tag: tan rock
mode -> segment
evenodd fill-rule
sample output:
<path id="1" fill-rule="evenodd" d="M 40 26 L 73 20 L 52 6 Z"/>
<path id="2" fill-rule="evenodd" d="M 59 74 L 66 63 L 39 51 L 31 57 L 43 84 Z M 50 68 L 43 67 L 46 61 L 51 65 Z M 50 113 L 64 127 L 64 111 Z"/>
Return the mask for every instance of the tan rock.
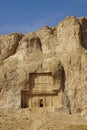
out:
<path id="1" fill-rule="evenodd" d="M 59 23 L 58 27 L 50 27 L 46 26 L 38 31 L 32 33 L 24 34 L 25 35 L 14 33 L 16 34 L 2 35 L 0 37 L 0 61 L 1 59 L 0 68 L 0 108 L 4 109 L 12 108 L 17 109 L 21 107 L 28 107 L 28 105 L 35 107 L 36 106 L 40 107 L 41 106 L 47 106 L 47 103 L 49 108 L 53 107 L 55 109 L 67 109 L 69 113 L 73 113 L 78 111 L 79 109 L 83 110 L 85 105 L 87 102 L 87 46 L 87 32 L 86 34 L 87 26 L 87 17 L 78 18 L 72 17 L 67 17 L 63 21 Z M 34 102 L 35 103 L 31 103 L 31 101 Z M 24 99 L 23 97 L 24 94 Z"/>

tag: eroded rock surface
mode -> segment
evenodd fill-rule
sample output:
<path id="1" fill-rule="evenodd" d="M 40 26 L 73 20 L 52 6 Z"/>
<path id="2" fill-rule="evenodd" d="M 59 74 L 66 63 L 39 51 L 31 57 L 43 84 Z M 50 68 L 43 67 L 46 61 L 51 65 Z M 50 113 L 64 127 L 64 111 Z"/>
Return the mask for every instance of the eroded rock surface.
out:
<path id="1" fill-rule="evenodd" d="M 54 89 L 58 88 L 57 89 L 57 90 L 61 98 L 61 102 L 59 105 L 62 109 L 67 108 L 69 112 L 69 113 L 82 112 L 84 108 L 84 107 L 87 103 L 87 17 L 76 18 L 74 17 L 66 17 L 65 20 L 61 21 L 57 27 L 47 27 L 47 26 L 35 32 L 29 33 L 24 35 L 15 33 L 15 34 L 4 35 L 0 35 L 0 109 L 16 108 L 20 108 L 21 106 L 21 91 L 25 89 L 29 89 L 29 73 L 43 73 L 52 72 L 52 74 L 54 85 Z M 57 82 L 58 77 L 61 80 Z M 60 85 L 58 85 L 59 83 L 60 82 Z"/>

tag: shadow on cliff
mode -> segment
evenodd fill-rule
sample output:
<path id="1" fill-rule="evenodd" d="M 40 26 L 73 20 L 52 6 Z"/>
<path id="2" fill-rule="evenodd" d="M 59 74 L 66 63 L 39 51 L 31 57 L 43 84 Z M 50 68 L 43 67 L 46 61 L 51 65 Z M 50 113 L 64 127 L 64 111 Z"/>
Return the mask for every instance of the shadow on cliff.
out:
<path id="1" fill-rule="evenodd" d="M 61 88 L 63 96 L 62 97 L 62 102 L 64 106 L 68 111 L 69 114 L 71 114 L 71 107 L 69 98 L 67 93 L 65 89 L 66 85 L 65 87 L 66 78 L 66 74 L 63 66 L 62 75 L 62 81 Z"/>

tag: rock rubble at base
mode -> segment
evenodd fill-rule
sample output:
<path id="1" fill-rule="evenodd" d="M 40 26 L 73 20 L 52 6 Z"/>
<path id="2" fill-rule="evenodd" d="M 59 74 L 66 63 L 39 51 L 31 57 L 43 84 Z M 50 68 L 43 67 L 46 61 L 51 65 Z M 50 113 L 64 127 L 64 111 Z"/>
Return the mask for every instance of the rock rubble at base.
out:
<path id="1" fill-rule="evenodd" d="M 0 35 L 0 109 L 16 108 L 16 109 L 20 108 L 20 93 L 25 87 L 28 88 L 29 84 L 29 73 L 38 72 L 50 72 L 55 73 L 58 69 L 59 62 L 61 64 L 64 70 L 65 74 L 65 82 L 63 79 L 64 89 L 64 93 L 68 99 L 69 102 L 67 104 L 66 98 L 63 98 L 63 107 L 69 107 L 70 111 L 73 113 L 83 112 L 84 108 L 87 103 L 87 17 L 84 17 L 78 18 L 71 16 L 73 17 L 67 17 L 62 21 L 59 23 L 57 27 L 49 27 L 45 26 L 45 27 L 35 32 L 24 34 L 14 33 L 6 35 Z"/>

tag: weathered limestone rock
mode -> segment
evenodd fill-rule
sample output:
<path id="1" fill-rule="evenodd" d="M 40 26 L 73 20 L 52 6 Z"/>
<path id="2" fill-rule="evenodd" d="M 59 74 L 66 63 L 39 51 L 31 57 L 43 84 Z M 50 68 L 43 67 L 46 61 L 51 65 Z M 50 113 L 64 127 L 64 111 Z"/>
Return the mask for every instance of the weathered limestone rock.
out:
<path id="1" fill-rule="evenodd" d="M 82 27 L 86 25 L 87 25 L 86 18 L 77 19 L 78 18 L 73 17 L 69 17 L 64 20 L 64 21 L 59 24 L 57 32 L 58 41 L 60 42 L 61 46 L 60 58 L 61 62 L 63 65 L 65 72 L 66 79 L 65 84 L 65 91 L 66 91 L 70 101 L 70 106 L 72 110 L 77 111 L 79 109 L 83 109 L 83 107 L 87 102 L 86 92 L 87 82 L 86 78 L 87 72 L 87 52 L 86 48 L 87 42 L 85 42 L 86 40 L 86 36 L 83 36 L 84 35 L 83 32 L 87 29 Z M 83 21 L 83 19 L 85 19 L 85 25 L 81 24 L 81 21 Z M 82 30 L 85 29 L 84 31 Z M 84 34 L 86 35 L 86 33 Z M 58 52 L 57 53 L 58 55 Z"/>
<path id="2" fill-rule="evenodd" d="M 2 35 L 0 37 L 0 109 L 14 108 L 20 108 L 21 106 L 21 91 L 25 91 L 23 90 L 29 91 L 29 81 L 30 73 L 42 73 L 42 74 L 51 72 L 53 84 L 52 85 L 53 89 L 48 89 L 59 97 L 59 99 L 55 98 L 55 104 L 57 104 L 57 100 L 59 100 L 59 103 L 58 108 L 64 108 L 68 109 L 69 113 L 72 113 L 80 111 L 81 113 L 84 109 L 84 107 L 87 103 L 87 18 L 85 17 L 78 18 L 72 17 L 67 17 L 64 21 L 60 22 L 58 26 L 56 27 L 49 27 L 47 26 L 37 31 L 32 33 L 24 34 L 25 35 L 14 33 L 16 34 Z M 40 80 L 43 81 L 43 78 Z"/>
<path id="3" fill-rule="evenodd" d="M 21 38 L 22 38 L 22 34 L 13 33 L 15 34 L 4 35 L 0 35 L 0 62 L 6 58 L 7 58 L 12 55 L 15 54 L 16 50 L 18 46 L 18 44 Z"/>

